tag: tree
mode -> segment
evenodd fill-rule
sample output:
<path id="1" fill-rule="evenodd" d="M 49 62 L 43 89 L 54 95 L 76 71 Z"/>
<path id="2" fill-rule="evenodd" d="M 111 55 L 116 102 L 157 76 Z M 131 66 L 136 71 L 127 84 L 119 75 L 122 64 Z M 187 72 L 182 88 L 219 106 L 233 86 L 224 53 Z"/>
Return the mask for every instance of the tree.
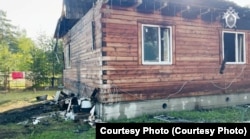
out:
<path id="1" fill-rule="evenodd" d="M 57 43 L 54 39 L 47 36 L 43 34 L 39 35 L 36 43 L 36 47 L 32 51 L 32 55 L 33 63 L 31 66 L 31 73 L 33 74 L 29 75 L 35 84 L 35 86 L 42 86 L 43 84 L 47 84 L 46 85 L 51 83 L 51 86 L 54 86 L 53 80 L 57 77 L 61 76 L 62 74 L 63 69 L 62 52 L 62 45 L 61 43 Z M 56 49 L 54 49 L 57 44 L 57 46 L 59 51 L 53 51 Z"/>
<path id="2" fill-rule="evenodd" d="M 5 11 L 0 10 L 0 44 L 4 44 L 9 46 L 8 47 L 9 51 L 13 52 L 17 52 L 18 50 L 16 37 L 19 35 L 20 35 L 20 33 L 17 27 L 11 24 L 11 22 L 8 18 L 7 20 L 7 15 Z"/>
<path id="3" fill-rule="evenodd" d="M 5 11 L 0 10 L 0 59 L 0 71 L 6 71 L 7 69 L 14 70 L 21 70 L 25 71 L 29 70 L 29 64 L 32 62 L 31 57 L 29 54 L 30 48 L 34 46 L 33 41 L 30 39 L 26 37 L 26 33 L 25 30 L 21 30 L 17 27 L 11 24 L 11 20 L 7 19 L 7 15 Z"/>
<path id="4" fill-rule="evenodd" d="M 51 83 L 52 84 L 51 80 L 56 78 L 62 76 L 63 65 L 62 52 L 62 43 L 57 41 L 52 38 L 47 36 L 44 34 L 39 35 L 36 42 L 27 37 L 25 30 L 21 30 L 13 25 L 12 25 L 10 20 L 7 19 L 6 12 L 0 10 L 0 71 L 7 71 L 11 70 L 20 71 L 25 71 L 28 79 L 33 81 L 34 86 L 41 86 L 45 84 L 47 85 Z"/>
<path id="5" fill-rule="evenodd" d="M 8 70 L 9 65 L 11 65 L 12 61 L 12 56 L 10 51 L 9 50 L 7 45 L 1 44 L 0 45 L 0 71 L 3 72 L 9 71 Z"/>
<path id="6" fill-rule="evenodd" d="M 22 36 L 18 38 L 18 52 L 13 54 L 14 55 L 14 59 L 19 63 L 16 63 L 16 67 L 15 68 L 20 71 L 29 71 L 30 69 L 30 67 L 33 62 L 32 55 L 31 56 L 32 52 L 33 48 L 34 50 L 35 45 L 33 41 L 31 39 L 24 36 Z"/>

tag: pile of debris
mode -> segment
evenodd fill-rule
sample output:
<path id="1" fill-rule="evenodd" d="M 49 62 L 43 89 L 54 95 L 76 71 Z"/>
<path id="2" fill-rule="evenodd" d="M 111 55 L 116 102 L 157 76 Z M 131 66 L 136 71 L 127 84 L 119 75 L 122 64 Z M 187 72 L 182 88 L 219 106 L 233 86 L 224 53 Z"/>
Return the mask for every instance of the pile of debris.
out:
<path id="1" fill-rule="evenodd" d="M 26 125 L 30 124 L 34 125 L 41 124 L 46 124 L 46 121 L 51 118 L 58 118 L 68 120 L 72 120 L 77 122 L 86 123 L 90 125 L 91 127 L 95 128 L 96 123 L 100 123 L 103 121 L 100 119 L 96 118 L 95 108 L 95 99 L 91 97 L 92 98 L 78 97 L 72 93 L 66 93 L 62 91 L 56 91 L 54 98 L 51 100 L 47 100 L 47 95 L 41 96 L 37 96 L 36 98 L 39 103 L 38 104 L 40 105 L 34 105 L 31 110 L 31 108 L 23 110 L 25 113 L 29 113 L 29 116 L 23 117 L 21 114 L 23 113 L 18 113 L 18 111 L 12 114 L 14 116 L 8 116 L 5 114 L 7 118 L 3 118 L 5 119 L 3 120 L 0 119 L 0 123 L 10 121 L 10 117 L 15 117 L 11 119 L 20 119 L 21 121 L 22 122 L 11 120 L 14 122 L 19 122 L 18 124 Z M 1 119 L 1 114 L 0 117 Z"/>
<path id="2" fill-rule="evenodd" d="M 80 98 L 76 96 L 76 95 L 72 93 L 68 94 L 62 91 L 57 91 L 54 98 L 54 102 L 59 106 L 59 110 L 61 111 L 61 115 L 67 120 L 82 121 L 87 122 L 93 127 L 95 127 L 95 124 L 98 122 L 102 122 L 101 119 L 97 119 L 95 115 L 95 106 L 94 101 L 89 98 L 82 97 Z"/>

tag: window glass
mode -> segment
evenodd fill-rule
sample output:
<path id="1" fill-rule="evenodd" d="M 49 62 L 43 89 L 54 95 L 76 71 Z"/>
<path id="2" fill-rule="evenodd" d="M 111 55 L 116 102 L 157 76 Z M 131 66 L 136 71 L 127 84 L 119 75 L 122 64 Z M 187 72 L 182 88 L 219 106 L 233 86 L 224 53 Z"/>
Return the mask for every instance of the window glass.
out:
<path id="1" fill-rule="evenodd" d="M 172 60 L 171 35 L 171 28 L 169 27 L 164 27 L 153 25 L 143 25 L 142 28 L 143 26 L 142 44 L 143 64 L 171 64 Z"/>
<path id="2" fill-rule="evenodd" d="M 144 34 L 143 38 L 144 42 L 144 61 L 151 62 L 158 62 L 159 60 L 159 54 L 158 56 L 159 50 L 158 33 L 158 28 L 156 27 L 149 27 L 145 26 L 144 29 Z"/>
<path id="3" fill-rule="evenodd" d="M 242 33 L 228 32 L 224 32 L 223 35 L 223 49 L 224 59 L 226 62 L 233 63 L 244 63 L 245 61 L 245 57 L 244 34 Z"/>

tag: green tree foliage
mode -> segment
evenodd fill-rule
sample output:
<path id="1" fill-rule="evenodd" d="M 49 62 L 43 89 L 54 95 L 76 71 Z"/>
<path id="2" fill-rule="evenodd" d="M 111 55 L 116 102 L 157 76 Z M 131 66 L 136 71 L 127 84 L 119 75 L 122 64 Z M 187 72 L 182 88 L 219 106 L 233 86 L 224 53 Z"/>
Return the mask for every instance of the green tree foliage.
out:
<path id="1" fill-rule="evenodd" d="M 32 60 L 30 58 L 29 52 L 31 47 L 34 47 L 32 40 L 26 37 L 24 31 L 20 31 L 16 26 L 12 25 L 10 20 L 7 19 L 7 15 L 5 11 L 0 10 L 0 62 L 0 71 L 15 70 L 20 70 L 25 71 L 29 70 L 29 64 L 30 64 Z"/>
<path id="2" fill-rule="evenodd" d="M 42 34 L 38 37 L 36 42 L 27 37 L 26 36 L 25 30 L 21 30 L 13 25 L 12 25 L 10 20 L 7 19 L 6 12 L 0 10 L 0 71 L 25 71 L 28 79 L 33 81 L 34 86 L 39 86 L 51 84 L 52 77 L 61 77 L 63 68 L 62 51 L 62 43 L 57 41 L 52 38 Z"/>
<path id="3" fill-rule="evenodd" d="M 35 49 L 32 51 L 32 55 L 33 63 L 31 67 L 31 72 L 32 74 L 30 76 L 33 81 L 35 86 L 41 86 L 46 84 L 46 85 L 50 84 L 52 87 L 52 79 L 54 78 L 61 77 L 63 69 L 62 52 L 62 45 L 61 43 L 57 43 L 54 39 L 47 36 L 43 34 L 42 34 L 38 37 Z M 60 51 L 57 51 L 56 53 L 55 49 L 56 45 Z"/>
<path id="4" fill-rule="evenodd" d="M 12 62 L 11 60 L 12 58 L 10 57 L 12 57 L 11 53 L 8 48 L 8 46 L 4 44 L 0 44 L 0 71 L 4 72 L 8 71 L 9 64 L 10 66 Z"/>
<path id="5" fill-rule="evenodd" d="M 13 52 L 17 52 L 18 50 L 18 46 L 16 38 L 19 34 L 19 32 L 16 26 L 12 25 L 10 20 L 8 18 L 7 20 L 7 15 L 5 11 L 0 10 L 0 44 L 4 44 L 9 46 L 8 47 L 9 51 Z"/>
<path id="6" fill-rule="evenodd" d="M 23 36 L 19 38 L 18 39 L 18 49 L 19 49 L 18 53 L 14 54 L 17 60 L 18 60 L 18 64 L 15 66 L 17 66 L 16 69 L 18 69 L 20 71 L 25 71 L 29 70 L 33 62 L 32 55 L 32 51 L 35 47 L 35 45 L 33 41 L 31 39 L 24 36 Z"/>
<path id="7" fill-rule="evenodd" d="M 47 76 L 49 73 L 49 65 L 48 61 L 46 57 L 46 55 L 42 49 L 36 48 L 35 48 L 32 53 L 32 56 L 33 62 L 31 66 L 31 74 L 30 72 L 29 77 L 33 82 L 35 86 L 39 86 L 43 84 L 48 82 L 47 80 Z"/>

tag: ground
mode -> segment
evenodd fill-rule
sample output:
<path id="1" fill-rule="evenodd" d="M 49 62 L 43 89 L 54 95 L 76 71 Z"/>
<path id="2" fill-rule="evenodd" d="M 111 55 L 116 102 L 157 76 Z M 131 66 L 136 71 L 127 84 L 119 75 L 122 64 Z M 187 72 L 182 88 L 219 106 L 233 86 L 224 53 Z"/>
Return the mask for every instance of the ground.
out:
<path id="1" fill-rule="evenodd" d="M 33 117 L 38 116 L 45 113 L 51 112 L 55 110 L 55 106 L 50 104 L 50 103 L 45 104 L 43 103 L 39 103 L 37 104 L 20 108 L 14 109 L 1 113 L 0 114 L 0 124 L 18 123 L 19 122 L 29 119 L 31 119 Z"/>
<path id="2" fill-rule="evenodd" d="M 61 111 L 60 107 L 53 99 L 56 91 L 47 92 L 46 90 L 42 92 L 35 92 L 37 93 L 29 92 L 21 92 L 5 94 L 0 94 L 0 139 L 13 139 L 11 138 L 20 139 L 27 139 L 44 138 L 49 139 L 62 138 L 60 139 L 66 138 L 68 139 L 77 137 L 86 138 L 84 133 L 90 129 L 91 129 L 90 125 L 85 123 L 81 123 L 78 121 L 69 120 L 65 120 L 62 114 L 65 111 Z M 37 101 L 36 96 L 40 96 L 48 93 L 48 99 L 43 101 Z M 93 132 L 90 136 L 94 137 Z"/>
<path id="3" fill-rule="evenodd" d="M 0 125 L 5 125 L 16 124 L 21 123 L 25 121 L 29 121 L 31 124 L 33 118 L 42 114 L 48 113 L 54 111 L 55 107 L 54 105 L 50 105 L 49 103 L 45 104 L 43 103 L 39 103 L 37 104 L 28 106 L 20 108 L 9 110 L 2 113 L 0 113 Z M 29 130 L 27 127 L 28 130 L 13 130 L 10 128 L 6 128 L 6 130 L 1 129 L 0 132 L 0 137 L 1 139 L 8 138 L 16 137 L 17 134 L 29 134 Z M 32 125 L 30 124 L 26 123 L 28 124 L 26 125 Z M 23 126 L 25 127 L 25 125 Z"/>
<path id="4" fill-rule="evenodd" d="M 95 129 L 91 127 L 89 123 L 84 122 L 85 118 L 80 121 L 74 121 L 66 120 L 61 117 L 60 108 L 53 100 L 52 96 L 56 93 L 53 90 L 49 95 L 49 100 L 45 101 L 36 101 L 36 96 L 44 94 L 48 94 L 48 92 L 41 92 L 37 93 L 29 92 L 5 94 L 0 94 L 0 139 L 44 139 L 42 138 L 51 139 L 58 139 L 56 138 L 65 139 L 83 139 L 81 138 L 94 139 L 95 137 Z M 163 113 L 155 115 L 147 115 L 133 119 L 126 119 L 118 121 L 109 121 L 112 122 L 118 122 L 141 123 L 162 122 L 166 123 L 167 122 L 204 122 L 202 123 L 211 122 L 213 123 L 218 122 L 226 123 L 224 122 L 239 122 L 250 123 L 250 105 L 245 105 L 241 106 L 237 106 L 219 109 L 198 109 L 194 111 L 189 111 L 173 112 Z M 48 117 L 43 119 L 37 124 L 33 123 L 36 121 L 37 117 Z"/>

